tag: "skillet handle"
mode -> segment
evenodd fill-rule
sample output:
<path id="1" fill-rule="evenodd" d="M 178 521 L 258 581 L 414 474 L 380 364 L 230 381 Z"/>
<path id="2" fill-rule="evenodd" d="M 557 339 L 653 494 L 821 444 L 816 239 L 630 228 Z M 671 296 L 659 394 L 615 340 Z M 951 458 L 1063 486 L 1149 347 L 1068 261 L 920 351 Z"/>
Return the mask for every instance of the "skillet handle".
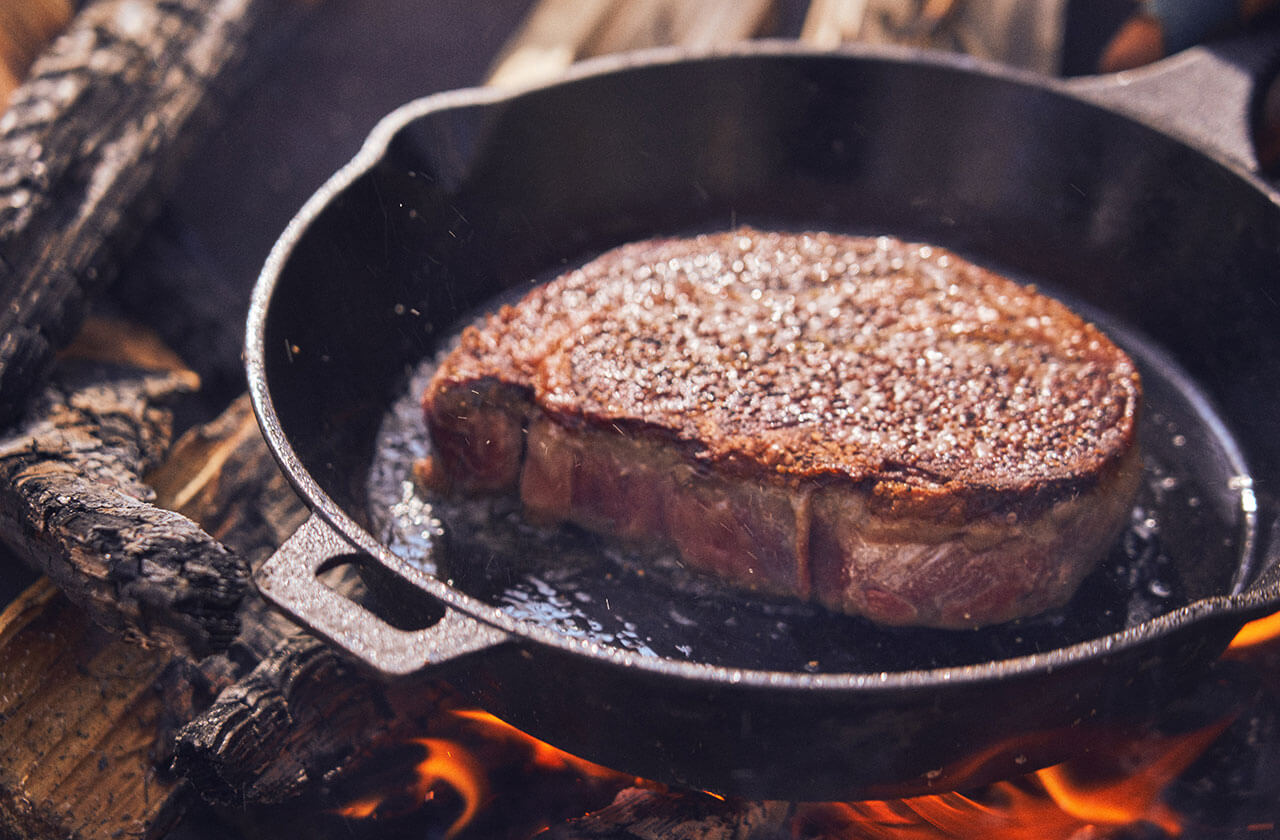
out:
<path id="1" fill-rule="evenodd" d="M 510 638 L 505 632 L 447 606 L 442 618 L 427 628 L 407 631 L 392 626 L 369 610 L 325 585 L 317 575 L 336 559 L 354 553 L 351 545 L 315 513 L 255 572 L 255 583 L 264 598 L 323 638 L 381 673 L 398 677 L 503 643 Z"/>
<path id="2" fill-rule="evenodd" d="M 1280 40 L 1275 31 L 1263 31 L 1232 39 L 1196 46 L 1144 67 L 1118 73 L 1074 78 L 1062 82 L 1068 91 L 1076 96 L 1124 113 L 1163 132 L 1174 135 L 1208 153 L 1255 174 L 1260 168 L 1252 133 L 1258 87 L 1276 67 L 1280 54 Z"/>

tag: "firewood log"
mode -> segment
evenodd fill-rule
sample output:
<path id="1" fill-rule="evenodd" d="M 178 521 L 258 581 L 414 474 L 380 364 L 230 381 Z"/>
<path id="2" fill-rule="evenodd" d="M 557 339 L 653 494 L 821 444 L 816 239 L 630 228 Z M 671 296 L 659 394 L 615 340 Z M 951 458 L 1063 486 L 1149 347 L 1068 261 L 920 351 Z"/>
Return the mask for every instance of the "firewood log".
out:
<path id="1" fill-rule="evenodd" d="M 184 157 L 213 120 L 241 77 L 245 57 L 253 55 L 259 38 L 270 32 L 291 4 L 286 0 L 177 0 L 165 3 L 141 3 L 130 0 L 90 0 L 51 46 L 36 59 L 0 123 L 0 424 L 16 419 L 31 391 L 49 372 L 56 350 L 72 339 L 83 317 L 88 299 L 116 273 L 118 261 L 134 244 L 155 214 Z"/>

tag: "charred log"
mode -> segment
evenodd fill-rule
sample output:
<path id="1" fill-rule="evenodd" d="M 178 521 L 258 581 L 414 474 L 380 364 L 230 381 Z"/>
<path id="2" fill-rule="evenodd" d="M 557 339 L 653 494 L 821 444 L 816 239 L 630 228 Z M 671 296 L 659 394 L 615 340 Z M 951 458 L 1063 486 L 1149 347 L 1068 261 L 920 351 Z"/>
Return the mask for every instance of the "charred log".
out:
<path id="1" fill-rule="evenodd" d="M 99 361 L 65 360 L 51 384 L 35 398 L 23 422 L 0 440 L 0 539 L 12 553 L 47 575 L 99 625 L 148 644 L 162 644 L 200 656 L 225 648 L 239 631 L 238 609 L 247 584 L 247 567 L 242 560 L 184 516 L 152 505 L 154 494 L 140 475 L 159 460 L 171 441 L 171 402 L 196 387 L 195 377 L 185 370 L 154 371 Z"/>
<path id="2" fill-rule="evenodd" d="M 287 640 L 245 677 L 223 692 L 209 710 L 180 731 L 172 770 L 186 778 L 209 801 L 242 805 L 279 803 L 303 795 L 372 745 L 409 737 L 424 730 L 430 716 L 455 703 L 454 691 L 441 682 L 418 677 L 387 683 L 366 675 L 333 652 L 327 644 L 303 634 Z"/>
<path id="3" fill-rule="evenodd" d="M 212 421 L 189 430 L 174 445 L 161 464 L 145 476 L 146 483 L 155 490 L 155 504 L 188 517 L 240 556 L 251 567 L 271 554 L 306 517 L 309 512 L 285 480 L 261 436 L 247 398 L 242 396 Z M 179 730 L 209 708 L 222 691 L 244 676 L 286 639 L 298 633 L 297 627 L 269 609 L 262 600 L 251 596 L 244 599 L 239 608 L 239 633 L 225 652 L 197 661 L 177 657 L 169 664 L 159 683 L 165 698 L 166 717 L 159 738 L 159 751 L 169 760 L 173 755 Z"/>
<path id="4" fill-rule="evenodd" d="M 19 597 L 0 620 L 0 743 L 0 834 L 34 837 L 157 837 L 189 803 L 185 787 L 164 770 L 172 754 L 175 731 L 196 717 L 295 629 L 252 598 L 241 599 L 235 615 L 241 629 L 227 652 L 195 660 L 165 648 L 147 650 L 93 624 L 89 611 L 71 603 L 47 577 Z M 194 380 L 165 349 L 134 329 L 93 319 L 72 348 L 78 359 L 62 361 L 54 382 L 31 410 L 24 427 L 0 448 L 0 473 L 18 478 L 3 494 L 3 536 L 32 532 L 44 565 L 56 569 L 67 558 L 99 557 L 57 528 L 58 510 L 45 515 L 24 493 L 34 484 L 69 483 L 80 472 L 87 487 L 72 486 L 63 493 L 80 518 L 88 517 L 73 497 L 92 490 L 100 502 L 107 488 L 134 501 L 108 500 L 123 511 L 110 525 L 149 531 L 156 521 L 185 521 L 184 532 L 206 548 L 219 545 L 183 515 L 219 532 L 247 558 L 264 557 L 306 511 L 284 483 L 243 402 L 236 403 L 219 419 L 187 433 L 171 450 L 167 404 L 193 386 Z M 118 629 L 109 586 L 86 594 L 94 579 L 83 572 L 83 564 L 66 570 L 69 588 L 108 613 L 98 623 Z M 162 491 L 154 494 L 138 475 L 165 455 L 153 472 Z M 162 511 L 156 503 L 181 501 L 182 514 Z M 30 560 L 33 546 L 13 546 Z"/>
<path id="5" fill-rule="evenodd" d="M 155 212 L 178 164 L 230 94 L 258 33 L 272 31 L 271 21 L 289 4 L 284 0 L 180 0 L 158 4 L 111 0 L 90 0 L 51 47 L 37 59 L 0 123 L 0 303 L 0 423 L 15 420 L 28 393 L 49 371 L 55 350 L 69 341 L 82 319 L 87 298 L 113 275 L 119 256 L 132 247 Z"/>

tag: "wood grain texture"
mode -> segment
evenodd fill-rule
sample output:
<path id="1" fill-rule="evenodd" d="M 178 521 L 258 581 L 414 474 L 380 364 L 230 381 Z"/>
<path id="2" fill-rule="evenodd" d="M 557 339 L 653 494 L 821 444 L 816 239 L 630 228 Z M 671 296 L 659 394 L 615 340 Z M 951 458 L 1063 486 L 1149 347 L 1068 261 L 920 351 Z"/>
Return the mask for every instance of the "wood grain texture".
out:
<path id="1" fill-rule="evenodd" d="M 182 800 L 177 782 L 155 768 L 151 746 L 164 708 L 153 684 L 169 655 L 125 642 L 93 625 L 84 612 L 61 595 L 48 579 L 41 579 L 0 615 L 0 740 L 0 835 L 30 838 L 149 838 L 159 836 L 180 813 Z"/>
<path id="2" fill-rule="evenodd" d="M 239 631 L 225 652 L 195 660 L 164 645 L 147 648 L 121 638 L 115 623 L 132 619 L 113 615 L 112 591 L 87 592 L 94 609 L 77 607 L 46 576 L 18 598 L 0 619 L 0 829 L 0 834 L 36 838 L 146 838 L 159 836 L 191 804 L 191 789 L 167 772 L 178 730 L 205 712 L 218 694 L 244 676 L 257 662 L 300 632 L 254 597 L 239 600 L 234 618 Z M 100 542 L 115 528 L 144 527 L 138 541 L 154 540 L 155 516 L 168 523 L 190 521 L 181 528 L 206 548 L 218 545 L 193 522 L 215 529 L 248 558 L 264 558 L 306 513 L 285 483 L 257 430 L 246 400 L 236 401 L 222 416 L 185 434 L 174 447 L 168 447 L 167 411 L 147 404 L 148 387 L 159 400 L 193 386 L 191 376 L 163 346 L 135 326 L 93 318 L 69 348 L 41 405 L 49 410 L 23 427 L 36 432 L 4 448 L 0 466 L 22 475 L 53 472 L 64 485 L 87 458 L 101 471 L 84 476 L 91 502 L 104 499 L 104 485 L 182 509 L 171 514 L 148 502 L 126 503 L 121 517 L 93 530 Z M 53 514 L 34 541 L 52 568 L 71 555 L 68 533 Z M 26 481 L 6 493 L 3 533 L 21 530 L 11 511 L 15 503 L 30 516 L 42 507 L 25 494 Z M 80 594 L 94 585 L 82 580 L 84 559 L 67 571 L 69 592 Z M 102 509 L 84 511 L 77 504 L 75 518 L 101 524 Z M 137 477 L 141 466 L 153 466 L 157 493 Z M 291 731 L 286 727 L 249 742 L 261 746 Z M 79 376 L 93 385 L 78 391 L 67 384 Z M 112 445 L 99 440 L 104 425 L 114 430 Z M 108 509 L 123 506 L 119 494 L 108 499 Z M 137 565 L 172 562 L 166 555 Z M 318 658 L 328 661 L 333 654 L 316 649 Z"/>

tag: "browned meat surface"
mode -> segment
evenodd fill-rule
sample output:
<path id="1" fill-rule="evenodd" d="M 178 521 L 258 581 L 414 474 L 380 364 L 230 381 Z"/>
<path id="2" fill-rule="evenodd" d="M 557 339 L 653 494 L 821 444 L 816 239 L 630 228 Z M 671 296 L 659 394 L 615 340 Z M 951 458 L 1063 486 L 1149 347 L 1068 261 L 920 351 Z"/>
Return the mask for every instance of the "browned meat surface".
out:
<path id="1" fill-rule="evenodd" d="M 568 521 L 629 540 L 661 539 L 675 546 L 688 564 L 751 588 L 809 599 L 883 623 L 962 628 L 1032 615 L 1064 602 L 1105 552 L 1127 517 L 1140 473 L 1135 434 L 1141 387 L 1133 363 L 1106 336 L 1056 301 L 935 247 L 878 238 L 743 231 L 626 244 L 543 286 L 464 332 L 459 346 L 445 358 L 423 397 L 426 420 L 435 445 L 434 480 L 458 492 L 519 492 L 527 514 L 543 521 Z"/>

